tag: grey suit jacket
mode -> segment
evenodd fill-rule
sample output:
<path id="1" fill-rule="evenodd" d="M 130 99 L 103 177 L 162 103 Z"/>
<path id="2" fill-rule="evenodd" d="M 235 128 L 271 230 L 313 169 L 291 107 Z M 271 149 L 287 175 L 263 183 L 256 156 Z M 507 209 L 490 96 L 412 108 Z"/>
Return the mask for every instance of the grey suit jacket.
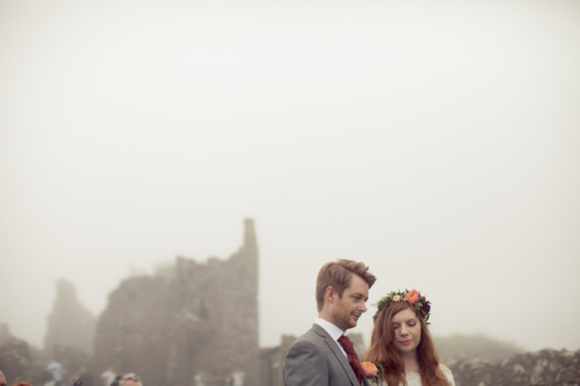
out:
<path id="1" fill-rule="evenodd" d="M 310 330 L 296 340 L 287 353 L 284 364 L 284 382 L 286 386 L 360 386 L 355 374 L 348 361 L 336 342 L 321 326 L 314 324 Z M 368 381 L 363 377 L 362 385 L 369 386 Z"/>

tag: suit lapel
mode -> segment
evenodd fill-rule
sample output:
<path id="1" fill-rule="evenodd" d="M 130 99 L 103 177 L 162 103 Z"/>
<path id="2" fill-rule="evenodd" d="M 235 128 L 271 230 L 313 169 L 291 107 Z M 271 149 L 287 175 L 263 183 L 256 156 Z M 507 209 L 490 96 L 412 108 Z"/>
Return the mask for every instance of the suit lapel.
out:
<path id="1" fill-rule="evenodd" d="M 338 343 L 320 326 L 314 323 L 313 330 L 325 339 L 325 343 L 327 344 L 338 360 L 347 374 L 349 379 L 354 386 L 361 386 L 347 358 L 341 350 Z"/>

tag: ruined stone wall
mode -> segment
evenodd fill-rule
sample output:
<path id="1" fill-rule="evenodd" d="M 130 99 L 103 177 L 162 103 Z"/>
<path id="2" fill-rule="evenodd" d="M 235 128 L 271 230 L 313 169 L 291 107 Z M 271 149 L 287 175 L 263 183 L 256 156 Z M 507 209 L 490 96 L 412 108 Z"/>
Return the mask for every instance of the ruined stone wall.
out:
<path id="1" fill-rule="evenodd" d="M 9 382 L 14 382 L 25 381 L 31 378 L 32 371 L 32 360 L 28 343 L 13 336 L 10 332 L 8 325 L 4 324 L 0 324 L 0 370 L 2 370 Z"/>
<path id="2" fill-rule="evenodd" d="M 81 350 L 86 353 L 91 353 L 93 349 L 92 344 L 94 339 L 96 319 L 78 300 L 76 290 L 72 283 L 62 279 L 56 282 L 57 292 L 56 299 L 51 312 L 48 318 L 47 331 L 45 337 L 44 350 L 51 355 L 56 346 L 76 348 Z"/>
<path id="3" fill-rule="evenodd" d="M 263 348 L 260 357 L 260 372 L 261 376 L 260 381 L 260 386 L 284 386 L 283 371 L 284 360 L 289 349 L 296 339 L 294 336 L 288 335 L 282 335 L 280 346 L 272 348 Z"/>
<path id="4" fill-rule="evenodd" d="M 527 385 L 576 386 L 580 385 L 580 350 L 573 352 L 563 350 L 559 351 L 546 349 L 538 352 L 519 354 L 500 361 L 492 361 L 476 358 L 454 360 L 448 364 L 453 373 L 457 386 L 512 386 Z"/>
<path id="5" fill-rule="evenodd" d="M 259 373 L 258 318 L 258 249 L 252 220 L 246 220 L 243 246 L 226 261 L 211 257 L 205 265 L 182 257 L 176 259 L 174 275 L 133 278 L 125 281 L 110 295 L 108 307 L 99 319 L 95 344 L 95 356 L 91 367 L 96 371 L 102 371 L 111 364 L 119 372 L 136 372 L 148 385 L 192 385 L 194 375 L 200 370 L 223 377 L 229 370 L 240 369 L 246 373 L 246 386 L 258 385 Z"/>
<path id="6" fill-rule="evenodd" d="M 62 346 L 55 345 L 49 353 L 44 350 L 40 350 L 28 344 L 25 340 L 17 338 L 10 333 L 9 328 L 6 324 L 0 324 L 0 368 L 4 373 L 9 381 L 8 384 L 14 384 L 18 382 L 26 382 L 36 385 L 43 385 L 46 380 L 46 368 L 49 362 L 53 359 L 61 364 L 67 381 L 72 384 L 73 379 L 79 372 L 82 367 L 86 366 L 89 361 L 89 354 L 78 347 Z"/>
<path id="7" fill-rule="evenodd" d="M 99 374 L 111 365 L 120 373 L 127 372 L 135 372 L 145 379 L 150 380 L 147 384 L 162 385 L 166 374 L 166 364 L 169 353 L 169 348 L 167 343 L 170 339 L 170 333 L 174 328 L 174 320 L 178 307 L 178 300 L 175 294 L 174 284 L 155 277 L 141 277 L 126 280 L 110 295 L 108 307 L 99 318 L 96 335 L 94 357 L 90 367 L 94 374 Z"/>

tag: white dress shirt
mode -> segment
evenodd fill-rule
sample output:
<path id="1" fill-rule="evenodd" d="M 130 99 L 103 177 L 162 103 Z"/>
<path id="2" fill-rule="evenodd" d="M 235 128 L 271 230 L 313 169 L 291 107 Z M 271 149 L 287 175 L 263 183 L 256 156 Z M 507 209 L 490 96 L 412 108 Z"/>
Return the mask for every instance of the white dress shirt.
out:
<path id="1" fill-rule="evenodd" d="M 335 325 L 323 319 L 317 317 L 314 322 L 316 324 L 323 328 L 333 339 L 337 344 L 341 351 L 343 352 L 344 356 L 348 358 L 348 356 L 344 349 L 338 340 L 343 334 L 344 336 L 344 331 Z"/>

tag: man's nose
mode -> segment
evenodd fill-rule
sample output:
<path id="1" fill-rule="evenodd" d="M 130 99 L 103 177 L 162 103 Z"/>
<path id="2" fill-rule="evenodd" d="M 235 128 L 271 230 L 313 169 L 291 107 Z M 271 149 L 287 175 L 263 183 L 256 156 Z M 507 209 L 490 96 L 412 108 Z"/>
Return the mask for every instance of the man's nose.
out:
<path id="1" fill-rule="evenodd" d="M 365 302 L 363 302 L 362 305 L 361 310 L 363 313 L 367 311 L 367 307 Z"/>

